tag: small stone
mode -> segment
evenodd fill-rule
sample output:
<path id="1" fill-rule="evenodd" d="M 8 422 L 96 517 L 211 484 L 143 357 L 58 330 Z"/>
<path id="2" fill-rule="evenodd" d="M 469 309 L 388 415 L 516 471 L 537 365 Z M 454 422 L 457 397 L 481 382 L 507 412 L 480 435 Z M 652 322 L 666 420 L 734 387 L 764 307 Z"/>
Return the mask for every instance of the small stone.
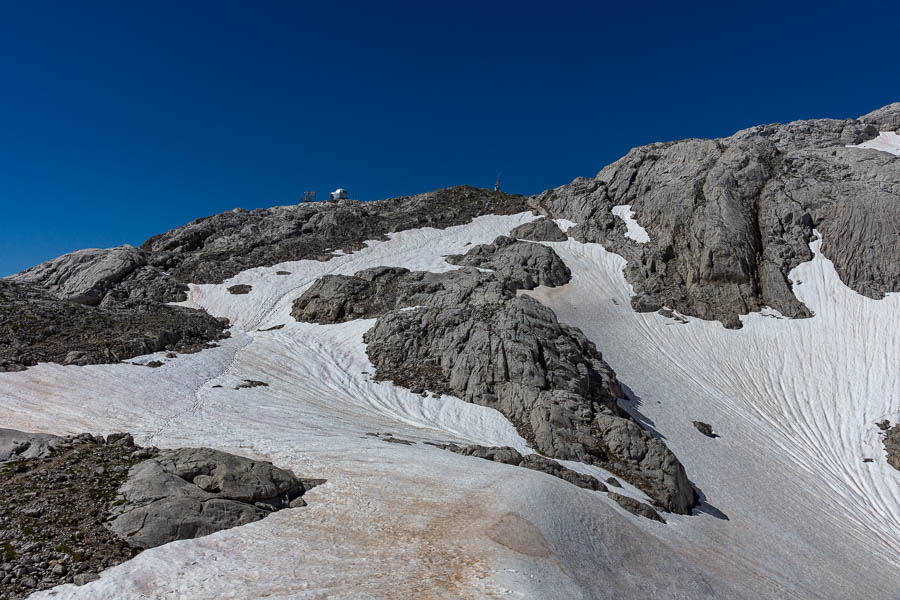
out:
<path id="1" fill-rule="evenodd" d="M 151 368 L 157 368 L 162 367 L 164 363 L 158 360 L 154 360 L 149 362 L 144 365 Z"/>
<path id="2" fill-rule="evenodd" d="M 252 290 L 252 286 L 244 284 L 239 284 L 228 287 L 227 289 L 231 294 L 238 295 L 248 294 Z"/>
<path id="3" fill-rule="evenodd" d="M 51 573 L 57 576 L 65 576 L 67 571 L 65 566 L 61 564 L 56 564 L 51 568 Z"/>
<path id="4" fill-rule="evenodd" d="M 699 432 L 708 437 L 712 438 L 717 437 L 713 432 L 711 425 L 700 421 L 693 421 L 692 423 Z"/>
<path id="5" fill-rule="evenodd" d="M 86 584 L 99 579 L 99 575 L 92 573 L 80 573 L 74 576 L 74 581 L 75 585 L 80 586 L 86 585 Z"/>
<path id="6" fill-rule="evenodd" d="M 289 508 L 295 508 L 304 507 L 308 505 L 302 497 L 298 497 L 294 499 L 289 503 Z"/>
<path id="7" fill-rule="evenodd" d="M 620 488 L 622 487 L 621 483 L 614 477 L 610 477 L 606 479 L 606 481 L 609 485 Z"/>

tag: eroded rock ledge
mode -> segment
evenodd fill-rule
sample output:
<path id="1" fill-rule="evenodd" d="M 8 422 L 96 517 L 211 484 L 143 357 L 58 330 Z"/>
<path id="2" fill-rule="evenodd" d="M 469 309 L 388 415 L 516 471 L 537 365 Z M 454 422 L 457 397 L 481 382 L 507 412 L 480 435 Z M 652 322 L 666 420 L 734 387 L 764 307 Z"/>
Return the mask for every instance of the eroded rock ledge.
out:
<path id="1" fill-rule="evenodd" d="M 488 273 L 469 268 L 446 273 L 426 273 L 387 268 L 371 269 L 349 276 L 324 276 L 294 302 L 292 314 L 298 320 L 325 324 L 377 316 L 375 326 L 364 335 L 368 355 L 376 369 L 376 377 L 418 392 L 427 391 L 454 395 L 464 400 L 500 410 L 535 449 L 547 456 L 601 465 L 645 491 L 662 509 L 688 514 L 697 500 L 682 466 L 661 440 L 650 435 L 616 405 L 622 392 L 615 375 L 591 342 L 577 329 L 559 323 L 553 311 L 528 296 L 516 297 L 516 286 L 534 287 L 540 283 L 558 285 L 567 281 L 570 275 L 552 249 L 525 242 L 510 243 L 508 238 L 499 238 L 490 248 L 476 247 L 456 262 L 489 264 L 496 270 Z"/>

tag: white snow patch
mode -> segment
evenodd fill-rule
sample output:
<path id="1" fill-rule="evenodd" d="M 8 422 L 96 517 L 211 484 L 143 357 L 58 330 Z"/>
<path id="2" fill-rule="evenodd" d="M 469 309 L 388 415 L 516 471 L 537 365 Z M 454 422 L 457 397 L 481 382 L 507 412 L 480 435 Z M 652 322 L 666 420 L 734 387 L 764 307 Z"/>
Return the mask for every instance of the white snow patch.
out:
<path id="1" fill-rule="evenodd" d="M 857 145 L 848 145 L 847 148 L 855 148 L 872 149 L 890 153 L 900 157 L 900 134 L 893 132 L 880 132 L 877 137 Z"/>
<path id="2" fill-rule="evenodd" d="M 650 241 L 649 234 L 633 217 L 634 213 L 631 209 L 631 205 L 619 205 L 612 208 L 612 214 L 619 217 L 625 222 L 627 230 L 625 236 L 639 243 L 646 243 Z"/>
<path id="3" fill-rule="evenodd" d="M 558 218 L 553 220 L 555 224 L 564 232 L 566 232 L 573 227 L 574 227 L 578 224 L 572 221 L 562 218 Z"/>

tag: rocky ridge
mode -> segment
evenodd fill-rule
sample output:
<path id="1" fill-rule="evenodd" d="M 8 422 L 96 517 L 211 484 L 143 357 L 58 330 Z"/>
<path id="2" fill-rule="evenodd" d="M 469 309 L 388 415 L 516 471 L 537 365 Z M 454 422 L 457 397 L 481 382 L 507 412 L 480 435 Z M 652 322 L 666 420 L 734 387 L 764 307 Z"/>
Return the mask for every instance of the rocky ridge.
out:
<path id="1" fill-rule="evenodd" d="M 636 148 L 591 179 L 582 178 L 531 198 L 532 205 L 542 214 L 578 223 L 566 233 L 578 241 L 599 243 L 628 259 L 625 275 L 634 288 L 633 308 L 640 311 L 655 311 L 666 306 L 687 315 L 722 321 L 727 327 L 740 327 L 739 316 L 769 306 L 792 318 L 810 316 L 809 310 L 793 295 L 787 275 L 793 267 L 812 258 L 808 246 L 815 228 L 823 234 L 823 253 L 832 260 L 843 282 L 860 293 L 875 299 L 900 288 L 900 159 L 884 152 L 845 147 L 871 140 L 881 131 L 896 131 L 900 120 L 900 102 L 853 120 L 819 119 L 749 128 L 724 139 L 666 142 Z M 638 222 L 647 230 L 651 241 L 640 245 L 627 237 L 624 223 L 612 214 L 613 206 L 630 205 Z"/>
<path id="2" fill-rule="evenodd" d="M 166 303 L 186 300 L 187 283 L 218 283 L 248 268 L 272 265 L 283 261 L 307 259 L 329 260 L 337 249 L 352 253 L 370 240 L 385 239 L 388 233 L 419 227 L 446 227 L 464 224 L 483 214 L 510 214 L 527 210 L 525 197 L 464 186 L 423 194 L 367 203 L 350 200 L 279 207 L 249 211 L 240 209 L 201 219 L 146 241 L 141 248 L 125 245 L 116 248 L 80 250 L 46 262 L 0 281 L 0 371 L 20 370 L 40 362 L 83 365 L 114 362 L 160 350 L 194 352 L 227 335 L 227 321 L 215 319 L 203 311 L 170 306 Z M 249 293 L 249 285 L 232 286 L 232 293 Z"/>

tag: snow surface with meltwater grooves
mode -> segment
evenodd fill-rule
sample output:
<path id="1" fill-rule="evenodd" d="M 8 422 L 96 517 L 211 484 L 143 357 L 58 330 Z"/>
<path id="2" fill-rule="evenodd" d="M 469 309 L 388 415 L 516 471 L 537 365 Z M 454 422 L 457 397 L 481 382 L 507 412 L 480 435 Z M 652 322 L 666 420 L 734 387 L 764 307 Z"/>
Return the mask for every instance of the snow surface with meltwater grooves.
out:
<path id="1" fill-rule="evenodd" d="M 309 508 L 281 512 L 248 526 L 147 551 L 87 586 L 57 588 L 55 598 L 431 597 L 596 598 L 640 597 L 895 598 L 900 585 L 897 556 L 900 527 L 898 476 L 885 463 L 874 421 L 898 418 L 898 294 L 875 302 L 845 288 L 814 242 L 815 258 L 792 272 L 796 293 L 817 315 L 807 320 L 782 319 L 772 311 L 746 316 L 743 330 L 727 331 L 718 323 L 689 319 L 687 323 L 630 310 L 630 287 L 621 275 L 625 260 L 595 244 L 549 243 L 570 267 L 574 280 L 564 287 L 527 292 L 555 309 L 561 321 L 580 327 L 594 341 L 630 391 L 625 407 L 667 440 L 706 499 L 698 516 L 668 515 L 665 526 L 626 514 L 605 498 L 538 473 L 453 454 L 423 445 L 399 446 L 365 434 L 388 431 L 409 440 L 450 440 L 525 447 L 523 441 L 499 413 L 446 397 L 425 399 L 387 383 L 374 383 L 361 339 L 372 320 L 329 326 L 295 323 L 289 314 L 292 301 L 319 276 L 387 264 L 435 271 L 453 269 L 441 257 L 491 239 L 534 217 L 526 215 L 478 218 L 469 226 L 408 231 L 327 262 L 301 261 L 245 271 L 222 285 L 192 286 L 189 302 L 234 322 L 233 337 L 214 349 L 173 359 L 155 370 L 129 365 L 70 367 L 46 364 L 0 377 L 0 405 L 12 428 L 57 432 L 131 430 L 139 440 L 166 447 L 203 444 L 271 460 L 304 476 L 330 479 L 309 493 Z M 713 441 L 697 433 L 690 421 L 708 420 L 720 437 Z M 270 387 L 233 390 L 243 378 L 265 380 Z M 239 282 L 254 286 L 249 295 L 235 297 L 224 289 Z M 583 471 L 605 475 L 592 467 L 566 463 Z"/>

